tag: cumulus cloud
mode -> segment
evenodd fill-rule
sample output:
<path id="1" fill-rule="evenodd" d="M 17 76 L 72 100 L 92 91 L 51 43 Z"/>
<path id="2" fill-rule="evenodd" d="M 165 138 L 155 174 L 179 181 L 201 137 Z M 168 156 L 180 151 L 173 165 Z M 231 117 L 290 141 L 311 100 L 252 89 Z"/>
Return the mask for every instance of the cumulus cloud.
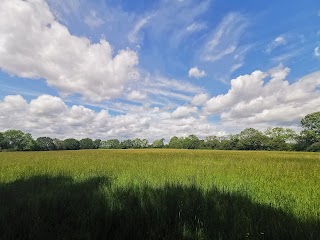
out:
<path id="1" fill-rule="evenodd" d="M 102 40 L 98 43 L 93 44 L 86 37 L 78 37 L 71 34 L 65 26 L 56 21 L 46 2 L 42 0 L 31 0 L 27 1 L 13 0 L 2 0 L 0 3 L 0 10 L 2 17 L 0 24 L 0 66 L 2 70 L 21 77 L 32 78 L 42 78 L 46 80 L 48 85 L 57 88 L 63 95 L 74 94 L 79 94 L 83 97 L 92 101 L 101 101 L 119 96 L 130 79 L 135 78 L 138 74 L 135 67 L 138 63 L 138 57 L 136 53 L 130 49 L 120 50 L 114 57 L 111 46 L 106 40 Z"/>
<path id="2" fill-rule="evenodd" d="M 287 41 L 284 36 L 279 36 L 277 37 L 267 46 L 266 51 L 268 53 L 270 53 L 276 48 L 283 45 L 286 45 Z"/>
<path id="3" fill-rule="evenodd" d="M 200 93 L 202 94 L 199 94 L 195 96 L 194 97 L 191 102 L 193 104 L 197 106 L 203 105 L 208 99 L 208 97 L 209 99 L 208 94 L 204 93 Z"/>
<path id="4" fill-rule="evenodd" d="M 204 111 L 210 114 L 220 114 L 222 122 L 231 122 L 237 124 L 251 124 L 262 123 L 289 124 L 298 123 L 306 114 L 320 110 L 320 96 L 319 92 L 320 80 L 320 72 L 316 72 L 306 76 L 291 84 L 285 79 L 290 70 L 280 65 L 276 68 L 272 69 L 268 72 L 256 71 L 249 75 L 244 75 L 232 80 L 230 90 L 225 94 L 219 95 L 210 99 L 206 102 Z"/>
<path id="5" fill-rule="evenodd" d="M 230 13 L 223 18 L 221 22 L 216 28 L 211 35 L 204 47 L 202 55 L 202 59 L 206 61 L 214 62 L 219 60 L 230 54 L 235 53 L 238 48 L 240 38 L 244 32 L 248 25 L 247 21 L 245 17 L 239 13 L 233 12 L 235 13 Z"/>
<path id="6" fill-rule="evenodd" d="M 8 95 L 0 103 L 0 131 L 4 131 L 8 129 L 20 129 L 26 132 L 32 133 L 34 137 L 45 136 L 64 138 L 73 137 L 80 139 L 85 137 L 105 139 L 116 138 L 120 139 L 135 138 L 146 138 L 152 141 L 163 137 L 167 139 L 175 135 L 180 136 L 195 134 L 200 137 L 216 134 L 220 135 L 223 133 L 215 126 L 207 122 L 206 118 L 195 115 L 197 108 L 190 106 L 183 106 L 179 107 L 172 113 L 167 109 L 156 107 L 137 106 L 128 111 L 126 114 L 114 116 L 110 115 L 107 110 L 103 109 L 97 112 L 83 106 L 79 105 L 68 106 L 58 97 L 47 95 L 42 95 L 28 102 L 21 95 Z"/>
<path id="7" fill-rule="evenodd" d="M 127 98 L 130 100 L 141 100 L 146 99 L 147 95 L 146 93 L 143 93 L 139 91 L 135 90 L 131 91 L 127 96 Z"/>
<path id="8" fill-rule="evenodd" d="M 198 79 L 203 77 L 206 76 L 206 72 L 204 70 L 200 70 L 196 67 L 192 67 L 189 71 L 188 75 L 190 76 L 188 77 L 193 77 Z"/>
<path id="9" fill-rule="evenodd" d="M 196 113 L 197 111 L 197 107 L 187 106 L 181 106 L 179 107 L 175 110 L 172 112 L 172 117 L 175 118 L 184 118 L 188 116 L 192 113 Z"/>

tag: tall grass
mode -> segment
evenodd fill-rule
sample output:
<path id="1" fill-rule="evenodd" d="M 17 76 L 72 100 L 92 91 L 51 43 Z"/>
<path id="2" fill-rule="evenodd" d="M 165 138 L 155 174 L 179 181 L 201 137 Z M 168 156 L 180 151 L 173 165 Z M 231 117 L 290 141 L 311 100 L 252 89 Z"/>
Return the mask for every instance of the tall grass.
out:
<path id="1" fill-rule="evenodd" d="M 320 217 L 320 155 L 315 153 L 271 152 L 164 150 L 85 150 L 87 151 L 24 152 L 0 153 L 0 238 L 41 239 L 45 238 L 74 239 L 133 239 L 241 239 L 245 238 L 258 239 L 319 239 Z"/>

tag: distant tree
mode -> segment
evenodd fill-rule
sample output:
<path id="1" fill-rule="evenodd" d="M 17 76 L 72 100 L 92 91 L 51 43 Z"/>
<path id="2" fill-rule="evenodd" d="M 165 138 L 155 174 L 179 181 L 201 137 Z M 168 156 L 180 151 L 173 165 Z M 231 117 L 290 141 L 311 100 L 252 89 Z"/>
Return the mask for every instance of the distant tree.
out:
<path id="1" fill-rule="evenodd" d="M 63 141 L 57 138 L 54 138 L 53 140 L 54 146 L 55 144 L 55 149 L 58 150 L 63 150 L 64 148 L 64 146 Z"/>
<path id="2" fill-rule="evenodd" d="M 37 150 L 37 145 L 35 140 L 33 139 L 31 134 L 29 133 L 25 133 L 23 138 L 21 147 L 23 147 L 19 150 L 26 151 Z"/>
<path id="3" fill-rule="evenodd" d="M 49 137 L 40 137 L 36 139 L 36 143 L 39 149 L 40 150 L 45 151 L 56 150 L 56 145 L 54 143 L 53 139 L 52 139 Z"/>
<path id="4" fill-rule="evenodd" d="M 95 147 L 93 140 L 89 138 L 85 138 L 83 139 L 82 139 L 79 141 L 80 145 L 80 149 L 94 149 Z"/>
<path id="5" fill-rule="evenodd" d="M 187 137 L 183 138 L 182 143 L 183 148 L 188 149 L 199 149 L 200 147 L 200 141 L 198 137 L 194 135 L 190 135 Z"/>
<path id="6" fill-rule="evenodd" d="M 24 134 L 22 131 L 18 130 L 6 130 L 3 135 L 8 149 L 18 150 L 22 150 L 22 144 L 24 136 Z"/>
<path id="7" fill-rule="evenodd" d="M 216 136 L 209 136 L 205 138 L 204 144 L 205 148 L 210 149 L 219 149 L 221 148 L 221 144 L 220 139 Z"/>
<path id="8" fill-rule="evenodd" d="M 66 138 L 63 142 L 64 149 L 67 150 L 76 150 L 80 149 L 80 144 L 78 140 L 71 138 L 67 139 Z"/>
<path id="9" fill-rule="evenodd" d="M 238 135 L 239 140 L 237 148 L 243 150 L 263 150 L 267 148 L 268 144 L 268 138 L 259 131 L 253 128 L 247 128 L 242 131 Z"/>
<path id="10" fill-rule="evenodd" d="M 175 136 L 171 138 L 168 145 L 169 148 L 175 148 L 177 149 L 182 148 L 182 142 L 180 138 L 179 140 L 179 138 Z"/>
<path id="11" fill-rule="evenodd" d="M 268 146 L 270 150 L 292 150 L 293 147 L 297 140 L 298 136 L 293 130 L 286 128 L 287 129 L 280 127 L 276 127 L 272 128 L 269 128 L 265 131 L 265 135 L 269 138 L 269 142 Z"/>
<path id="12" fill-rule="evenodd" d="M 97 139 L 93 141 L 93 146 L 94 144 L 93 148 L 95 149 L 99 149 L 100 148 L 101 140 L 99 139 Z"/>
<path id="13" fill-rule="evenodd" d="M 121 148 L 121 145 L 119 140 L 117 139 L 108 139 L 110 140 L 102 141 L 100 146 L 101 148 L 110 149 L 117 149 Z"/>
<path id="14" fill-rule="evenodd" d="M 320 112 L 316 112 L 309 114 L 304 117 L 301 121 L 302 126 L 307 130 L 314 131 L 319 137 L 320 135 Z"/>
<path id="15" fill-rule="evenodd" d="M 307 151 L 314 152 L 320 152 L 320 142 L 316 142 L 312 144 L 312 145 L 307 148 Z"/>
<path id="16" fill-rule="evenodd" d="M 20 130 L 8 130 L 3 133 L 4 140 L 4 144 L 8 147 L 6 148 L 14 150 L 23 151 L 34 150 L 35 148 L 35 142 L 32 137 L 32 135 L 28 133 L 24 133 Z"/>
<path id="17" fill-rule="evenodd" d="M 0 150 L 8 148 L 7 147 L 7 142 L 6 142 L 4 134 L 1 132 L 0 133 Z"/>
<path id="18" fill-rule="evenodd" d="M 131 139 L 132 144 L 132 148 L 136 148 L 137 149 L 142 148 L 146 148 L 148 147 L 148 143 L 147 139 L 142 139 L 136 138 L 132 140 Z"/>
<path id="19" fill-rule="evenodd" d="M 300 136 L 300 143 L 304 144 L 307 146 L 311 146 L 313 143 L 320 142 L 320 112 L 315 112 L 305 116 L 301 121 L 301 124 L 304 129 L 301 133 Z"/>
<path id="20" fill-rule="evenodd" d="M 127 140 L 123 140 L 121 143 L 121 148 L 124 149 L 128 149 L 133 148 L 133 144 L 132 140 L 128 139 Z"/>
<path id="21" fill-rule="evenodd" d="M 152 144 L 151 146 L 154 148 L 163 148 L 164 146 L 164 140 L 166 139 L 163 138 L 159 140 L 155 140 Z"/>

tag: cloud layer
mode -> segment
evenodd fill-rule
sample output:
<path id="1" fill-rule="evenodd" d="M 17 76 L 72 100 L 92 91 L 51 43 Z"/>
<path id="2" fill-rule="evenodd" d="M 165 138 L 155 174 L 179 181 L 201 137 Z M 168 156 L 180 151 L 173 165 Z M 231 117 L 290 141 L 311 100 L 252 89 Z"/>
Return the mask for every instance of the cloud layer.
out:
<path id="1" fill-rule="evenodd" d="M 136 107 L 124 115 L 110 116 L 107 110 L 103 110 L 96 112 L 81 105 L 68 106 L 58 97 L 47 95 L 42 95 L 28 103 L 21 95 L 8 95 L 0 103 L 0 130 L 13 129 L 20 129 L 26 132 L 30 132 L 35 136 L 47 136 L 63 138 L 70 137 L 74 137 L 79 139 L 85 137 L 106 139 L 115 138 L 122 139 L 139 137 L 140 138 L 146 138 L 151 141 L 155 139 L 165 137 L 168 141 L 173 135 L 184 136 L 191 134 L 195 134 L 199 136 L 206 136 L 210 134 L 221 134 L 214 125 L 208 123 L 205 118 L 194 115 L 197 111 L 197 107 L 187 106 L 179 107 L 171 113 L 170 111 L 156 107 Z"/>
<path id="2" fill-rule="evenodd" d="M 288 124 L 293 123 L 297 124 L 306 114 L 320 110 L 320 72 L 316 72 L 306 76 L 291 84 L 285 79 L 290 70 L 281 65 L 267 72 L 255 71 L 252 74 L 240 76 L 231 81 L 231 87 L 226 94 L 219 95 L 208 100 L 205 105 L 204 110 L 208 114 L 220 114 L 222 122 L 229 122 L 240 125 L 251 124 L 266 123 L 270 125 L 275 124 Z"/>
<path id="3" fill-rule="evenodd" d="M 98 43 L 92 44 L 88 38 L 73 36 L 65 26 L 56 21 L 47 4 L 41 0 L 31 0 L 27 1 L 13 0 L 4 0 L 0 2 L 0 11 L 2 15 L 0 23 L 0 67 L 5 71 L 20 77 L 33 78 L 43 78 L 47 81 L 48 85 L 57 88 L 63 95 L 74 94 L 79 94 L 85 98 L 94 101 L 101 101 L 119 96 L 130 79 L 136 78 L 138 73 L 135 67 L 138 63 L 138 54 L 129 49 L 121 50 L 113 57 L 113 51 L 110 45 L 106 40 L 102 40 Z"/>

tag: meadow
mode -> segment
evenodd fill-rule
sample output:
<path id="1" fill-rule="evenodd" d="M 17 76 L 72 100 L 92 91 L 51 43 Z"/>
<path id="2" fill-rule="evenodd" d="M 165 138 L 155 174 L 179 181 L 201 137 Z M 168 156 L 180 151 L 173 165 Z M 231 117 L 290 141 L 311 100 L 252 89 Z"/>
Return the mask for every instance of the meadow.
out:
<path id="1" fill-rule="evenodd" d="M 144 150 L 91 150 L 36 152 L 0 152 L 0 239 L 320 239 L 320 153 L 249 151 L 231 151 L 146 149 Z"/>

